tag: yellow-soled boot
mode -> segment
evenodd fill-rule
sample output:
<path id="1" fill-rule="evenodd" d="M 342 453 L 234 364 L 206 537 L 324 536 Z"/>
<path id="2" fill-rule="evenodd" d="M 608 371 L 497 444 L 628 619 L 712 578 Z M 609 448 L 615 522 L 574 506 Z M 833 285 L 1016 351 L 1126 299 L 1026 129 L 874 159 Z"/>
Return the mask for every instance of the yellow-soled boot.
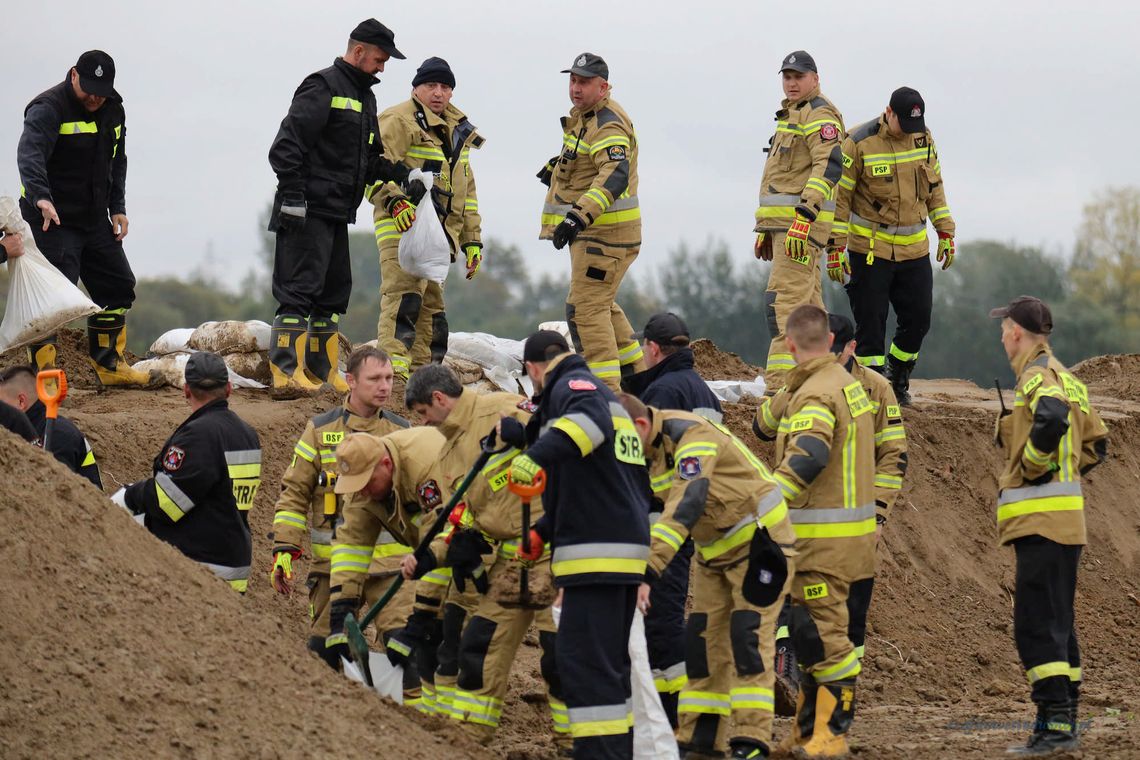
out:
<path id="1" fill-rule="evenodd" d="M 55 369 L 57 357 L 56 335 L 51 335 L 26 347 L 29 364 L 33 366 L 37 372 L 50 369 Z"/>
<path id="2" fill-rule="evenodd" d="M 339 369 L 339 338 L 338 320 L 335 315 L 331 317 L 310 317 L 308 324 L 307 341 L 307 350 L 304 361 L 305 366 L 311 376 L 329 385 L 340 394 L 348 393 L 348 386 Z"/>
<path id="3" fill-rule="evenodd" d="M 818 685 L 809 673 L 803 671 L 799 672 L 799 687 L 795 697 L 795 712 L 791 733 L 783 738 L 778 746 L 779 750 L 786 753 L 804 745 L 812 738 L 815 726 Z"/>
<path id="4" fill-rule="evenodd" d="M 124 354 L 126 345 L 125 309 L 100 312 L 87 318 L 87 324 L 90 361 L 96 372 L 98 381 L 103 386 L 153 388 L 161 384 L 161 379 L 153 372 L 143 372 L 134 369 L 128 364 Z"/>
<path id="5" fill-rule="evenodd" d="M 275 400 L 289 400 L 311 395 L 320 390 L 321 382 L 310 376 L 305 367 L 305 354 L 307 325 L 305 318 L 288 314 L 276 316 L 272 325 L 271 344 L 269 355 L 272 383 L 270 390 L 270 397 Z"/>
<path id="6" fill-rule="evenodd" d="M 814 726 L 811 738 L 803 745 L 795 749 L 795 756 L 799 758 L 841 758 L 850 755 L 846 735 L 853 721 L 855 706 L 855 679 L 851 678 L 818 685 Z"/>

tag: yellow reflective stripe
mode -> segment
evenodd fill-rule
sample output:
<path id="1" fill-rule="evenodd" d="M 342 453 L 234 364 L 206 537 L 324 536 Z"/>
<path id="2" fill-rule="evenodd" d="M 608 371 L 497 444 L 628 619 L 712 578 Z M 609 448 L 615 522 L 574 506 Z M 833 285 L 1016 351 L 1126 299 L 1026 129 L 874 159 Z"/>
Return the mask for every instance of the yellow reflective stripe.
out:
<path id="1" fill-rule="evenodd" d="M 707 442 L 698 441 L 688 443 L 678 448 L 674 454 L 674 458 L 679 461 L 682 457 L 695 456 L 716 456 L 718 452 L 718 445 L 714 442 Z"/>
<path id="2" fill-rule="evenodd" d="M 766 513 L 759 516 L 759 525 L 770 528 L 788 516 L 788 507 L 786 501 L 781 499 L 780 504 Z"/>
<path id="3" fill-rule="evenodd" d="M 779 422 L 772 414 L 770 408 L 771 397 L 766 397 L 762 402 L 760 409 L 763 425 L 770 430 L 778 428 Z"/>
<path id="4" fill-rule="evenodd" d="M 563 138 L 564 145 L 573 151 L 577 152 L 580 151 L 588 153 L 590 152 L 592 146 L 588 143 L 574 135 L 568 133 L 564 133 Z"/>
<path id="5" fill-rule="evenodd" d="M 395 222 L 390 218 L 385 218 L 375 222 L 374 226 L 375 236 L 378 243 L 392 239 L 399 240 L 402 234 L 397 229 Z"/>
<path id="6" fill-rule="evenodd" d="M 757 523 L 753 517 L 749 516 L 749 522 L 740 529 L 733 532 L 729 535 L 704 545 L 699 545 L 698 549 L 701 555 L 705 560 L 710 561 L 751 540 L 757 529 Z"/>
<path id="7" fill-rule="evenodd" d="M 260 463 L 249 463 L 247 464 L 230 464 L 227 468 L 231 480 L 248 479 L 260 478 L 261 471 L 261 467 Z"/>
<path id="8" fill-rule="evenodd" d="M 905 362 L 912 361 L 916 361 L 919 355 L 919 352 L 905 352 L 892 342 L 890 347 L 889 354 L 900 360 Z M 922 232 L 925 236 L 925 231 Z"/>
<path id="9" fill-rule="evenodd" d="M 842 462 L 844 502 L 844 508 L 854 508 L 858 506 L 856 499 L 856 449 L 855 442 L 856 426 L 853 422 L 848 424 L 842 454 Z"/>
<path id="10" fill-rule="evenodd" d="M 619 364 L 624 365 L 633 364 L 644 359 L 644 352 L 640 342 L 634 341 L 619 350 Z"/>
<path id="11" fill-rule="evenodd" d="M 588 433 L 575 421 L 566 417 L 561 417 L 552 424 L 553 428 L 561 431 L 571 438 L 571 439 L 579 449 L 583 457 L 588 455 L 594 450 L 595 446 Z"/>
<path id="12" fill-rule="evenodd" d="M 409 147 L 406 154 L 406 158 L 412 158 L 426 160 L 436 160 L 445 161 L 446 157 L 442 149 L 434 146 L 417 145 Z"/>
<path id="13" fill-rule="evenodd" d="M 357 545 L 337 544 L 332 547 L 331 556 L 331 573 L 341 572 L 362 574 L 367 573 L 371 563 L 373 547 L 364 545 Z"/>
<path id="14" fill-rule="evenodd" d="M 459 719 L 472 723 L 494 727 L 498 727 L 502 714 L 502 700 L 494 697 L 482 697 L 471 692 L 457 689 L 454 694 L 452 704 Z"/>
<path id="15" fill-rule="evenodd" d="M 670 489 L 674 476 L 674 470 L 668 470 L 663 473 L 651 477 L 651 487 L 654 493 L 665 491 Z"/>
<path id="16" fill-rule="evenodd" d="M 780 473 L 775 473 L 774 478 L 778 484 L 782 494 L 786 500 L 791 501 L 804 490 L 796 483 Z"/>
<path id="17" fill-rule="evenodd" d="M 934 222 L 950 216 L 950 208 L 943 206 L 945 207 L 937 207 L 929 212 L 931 221 Z"/>
<path id="18" fill-rule="evenodd" d="M 375 546 L 372 555 L 374 559 L 381 559 L 393 556 L 402 556 L 412 553 L 413 547 L 398 543 L 392 543 L 390 544 L 381 544 Z"/>
<path id="19" fill-rule="evenodd" d="M 739 687 L 730 689 L 730 698 L 732 710 L 745 709 L 758 709 L 774 713 L 774 702 L 775 696 L 773 690 L 761 687 Z"/>
<path id="20" fill-rule="evenodd" d="M 1069 677 L 1071 670 L 1070 666 L 1068 662 L 1049 662 L 1031 668 L 1026 671 L 1028 682 L 1032 684 L 1049 677 L 1062 676 Z"/>
<path id="21" fill-rule="evenodd" d="M 856 676 L 861 672 L 861 663 L 857 654 L 853 649 L 841 662 L 828 668 L 810 671 L 818 683 L 826 683 Z"/>
<path id="22" fill-rule="evenodd" d="M 476 198 L 467 198 L 465 200 L 464 207 L 465 211 L 478 211 L 479 206 Z"/>
<path id="23" fill-rule="evenodd" d="M 624 718 L 597 720 L 589 720 L 585 721 L 570 719 L 570 735 L 575 738 L 584 738 L 602 736 L 619 735 L 631 732 L 633 725 L 633 712 L 628 712 Z"/>
<path id="24" fill-rule="evenodd" d="M 868 154 L 863 156 L 864 166 L 873 165 L 905 163 L 920 160 L 925 160 L 929 154 L 930 148 L 923 148 L 893 153 Z"/>
<path id="25" fill-rule="evenodd" d="M 856 359 L 860 365 L 872 367 L 885 365 L 886 361 L 886 355 L 875 355 L 873 356 L 857 356 Z"/>
<path id="26" fill-rule="evenodd" d="M 611 202 L 604 192 L 597 188 L 592 188 L 585 192 L 583 197 L 591 200 L 599 206 L 602 212 L 609 208 L 611 204 Z"/>
<path id="27" fill-rule="evenodd" d="M 317 456 L 317 451 L 302 441 L 298 441 L 294 449 L 294 453 L 306 461 L 313 462 Z"/>
<path id="28" fill-rule="evenodd" d="M 890 441 L 897 440 L 904 440 L 906 436 L 904 427 L 900 425 L 893 425 L 885 428 L 875 434 L 875 441 L 876 445 Z"/>
<path id="29" fill-rule="evenodd" d="M 589 149 L 590 156 L 610 147 L 619 146 L 628 148 L 631 147 L 631 141 L 627 136 L 621 135 L 615 135 L 603 139 L 591 145 Z"/>
<path id="30" fill-rule="evenodd" d="M 1040 466 L 1045 466 L 1049 464 L 1053 456 L 1049 453 L 1040 452 L 1033 444 L 1031 440 L 1027 440 L 1024 448 L 1023 455 L 1026 460 L 1035 465 Z"/>
<path id="31" fill-rule="evenodd" d="M 678 701 L 678 713 L 685 713 L 723 715 L 727 716 L 731 714 L 731 705 L 730 694 L 726 693 L 699 691 L 681 690 Z"/>
<path id="32" fill-rule="evenodd" d="M 830 538 L 857 537 L 875 532 L 875 518 L 871 517 L 857 522 L 837 523 L 796 523 L 792 525 L 798 538 Z"/>
<path id="33" fill-rule="evenodd" d="M 436 585 L 446 586 L 451 583 L 452 575 L 451 568 L 436 568 L 423 576 L 418 580 Z"/>
<path id="34" fill-rule="evenodd" d="M 903 478 L 900 476 L 891 475 L 882 473 L 877 473 L 874 480 L 874 485 L 877 487 L 893 489 L 901 489 Z"/>
<path id="35" fill-rule="evenodd" d="M 825 200 L 831 199 L 832 190 L 831 186 L 825 181 L 819 178 L 813 177 L 808 179 L 805 184 L 804 191 L 811 190 L 815 190 L 821 194 Z"/>
<path id="36" fill-rule="evenodd" d="M 1074 511 L 1083 509 L 1083 496 L 1057 496 L 1037 499 L 1029 499 L 999 506 L 997 510 L 997 519 L 999 523 L 1012 518 L 1034 513 L 1043 513 L 1061 511 Z"/>
<path id="37" fill-rule="evenodd" d="M 557 576 L 562 576 L 589 573 L 608 573 L 627 574 L 643 576 L 647 565 L 647 560 L 641 559 L 615 558 L 598 558 L 596 559 L 577 559 L 552 562 L 552 573 Z"/>
<path id="38" fill-rule="evenodd" d="M 679 551 L 684 541 L 684 537 L 681 533 L 658 521 L 653 527 L 650 532 L 651 538 L 657 538 L 672 547 L 675 551 Z"/>
<path id="39" fill-rule="evenodd" d="M 59 135 L 93 134 L 98 132 L 97 122 L 91 122 L 64 122 L 60 124 L 59 131 Z"/>
<path id="40" fill-rule="evenodd" d="M 569 711 L 565 703 L 548 694 L 548 701 L 555 732 L 564 734 L 569 733 Z"/>
<path id="41" fill-rule="evenodd" d="M 806 405 L 799 410 L 792 418 L 792 420 L 808 418 L 818 420 L 822 422 L 829 427 L 833 428 L 836 420 L 835 416 L 830 410 L 825 407 L 817 405 Z"/>
<path id="42" fill-rule="evenodd" d="M 1068 675 L 1071 681 L 1082 681 L 1082 672 L 1080 667 L 1074 667 L 1070 669 Z"/>
<path id="43" fill-rule="evenodd" d="M 95 456 L 92 450 L 88 450 L 84 459 L 81 464 L 81 467 L 85 467 L 96 464 Z"/>
<path id="44" fill-rule="evenodd" d="M 311 544 L 311 553 L 314 558 L 324 560 L 331 560 L 332 552 L 332 546 L 327 544 Z"/>
<path id="45" fill-rule="evenodd" d="M 766 366 L 766 370 L 770 371 L 779 370 L 792 370 L 796 365 L 795 358 L 790 354 L 773 353 L 769 355 Z"/>
<path id="46" fill-rule="evenodd" d="M 307 526 L 307 515 L 286 510 L 282 510 L 275 513 L 273 524 L 277 524 L 294 527 L 304 530 Z"/>
<path id="47" fill-rule="evenodd" d="M 855 182 L 854 178 L 844 175 L 839 180 L 838 185 L 845 190 L 851 190 L 855 187 Z M 846 226 L 845 222 L 842 226 L 845 231 L 847 224 Z M 838 229 L 839 227 L 838 223 L 833 229 Z"/>
<path id="48" fill-rule="evenodd" d="M 609 377 L 620 377 L 620 363 L 617 361 L 612 361 L 591 362 L 587 364 L 588 368 L 593 374 L 601 379 Z"/>
<path id="49" fill-rule="evenodd" d="M 169 497 L 160 484 L 156 480 L 155 487 L 159 508 L 175 523 L 185 515 L 182 509 Z"/>
<path id="50" fill-rule="evenodd" d="M 362 112 L 362 102 L 358 100 L 350 98 L 338 96 L 332 96 L 330 106 L 332 109 L 345 110 L 350 110 L 356 112 Z"/>
<path id="51" fill-rule="evenodd" d="M 688 679 L 686 673 L 671 679 L 661 678 L 655 678 L 654 681 L 655 690 L 664 694 L 671 694 L 682 690 L 688 683 Z"/>
<path id="52" fill-rule="evenodd" d="M 608 211 L 604 213 L 593 222 L 592 226 L 608 225 L 641 219 L 641 212 L 639 207 L 634 208 L 614 211 Z M 541 226 L 556 226 L 566 219 L 564 214 L 558 214 L 542 213 L 541 218 Z"/>
<path id="53" fill-rule="evenodd" d="M 894 245 L 902 246 L 911 245 L 926 239 L 926 229 L 910 234 L 900 235 L 877 231 L 873 231 L 869 228 L 852 222 L 849 226 L 849 234 L 856 234 L 868 238 L 874 237 L 875 240 L 880 241 Z"/>

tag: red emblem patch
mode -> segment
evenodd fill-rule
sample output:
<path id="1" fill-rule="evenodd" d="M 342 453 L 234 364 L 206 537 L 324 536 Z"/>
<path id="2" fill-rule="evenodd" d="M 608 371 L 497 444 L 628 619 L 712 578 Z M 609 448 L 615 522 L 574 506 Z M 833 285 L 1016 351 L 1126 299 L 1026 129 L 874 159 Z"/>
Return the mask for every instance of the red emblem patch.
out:
<path id="1" fill-rule="evenodd" d="M 182 465 L 186 455 L 183 449 L 176 446 L 170 446 L 163 455 L 162 464 L 167 471 L 177 471 Z"/>
<path id="2" fill-rule="evenodd" d="M 820 132 L 822 140 L 833 140 L 838 138 L 838 129 L 835 124 L 825 124 L 821 127 Z"/>
<path id="3" fill-rule="evenodd" d="M 568 381 L 568 386 L 571 390 L 580 391 L 590 391 L 597 390 L 597 386 L 589 380 L 579 379 L 572 379 Z"/>
<path id="4" fill-rule="evenodd" d="M 428 480 L 421 485 L 418 490 L 419 496 L 423 505 L 430 509 L 439 506 L 442 502 L 442 497 L 441 492 L 435 480 Z"/>
<path id="5" fill-rule="evenodd" d="M 517 404 L 517 408 L 532 414 L 538 411 L 538 405 L 529 399 L 525 399 Z"/>

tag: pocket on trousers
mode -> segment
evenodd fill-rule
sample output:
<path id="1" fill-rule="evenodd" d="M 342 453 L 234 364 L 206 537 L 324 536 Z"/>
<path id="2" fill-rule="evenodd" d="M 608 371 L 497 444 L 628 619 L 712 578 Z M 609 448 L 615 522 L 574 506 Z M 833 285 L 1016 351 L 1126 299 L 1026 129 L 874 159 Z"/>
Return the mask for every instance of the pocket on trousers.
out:
<path id="1" fill-rule="evenodd" d="M 585 250 L 588 255 L 584 275 L 587 282 L 602 283 L 612 283 L 619 263 L 618 259 L 604 254 L 603 249 L 588 245 Z"/>

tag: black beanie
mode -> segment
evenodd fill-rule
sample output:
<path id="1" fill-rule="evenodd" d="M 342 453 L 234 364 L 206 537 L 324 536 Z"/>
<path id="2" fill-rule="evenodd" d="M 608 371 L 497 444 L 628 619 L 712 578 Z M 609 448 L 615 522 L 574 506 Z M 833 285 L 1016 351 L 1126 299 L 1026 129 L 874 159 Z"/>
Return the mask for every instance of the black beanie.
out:
<path id="1" fill-rule="evenodd" d="M 437 57 L 430 57 L 424 61 L 418 69 L 412 83 L 413 88 L 425 83 L 440 83 L 454 88 L 456 83 L 454 75 L 449 65 L 444 59 Z"/>

